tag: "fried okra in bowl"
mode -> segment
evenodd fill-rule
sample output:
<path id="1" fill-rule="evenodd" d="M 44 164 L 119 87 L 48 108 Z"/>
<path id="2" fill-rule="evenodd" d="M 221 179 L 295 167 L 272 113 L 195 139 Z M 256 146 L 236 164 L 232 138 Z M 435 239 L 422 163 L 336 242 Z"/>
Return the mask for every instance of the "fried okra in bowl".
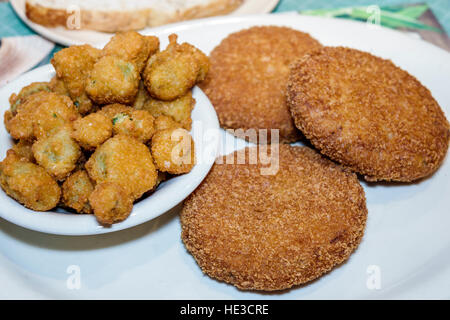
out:
<path id="1" fill-rule="evenodd" d="M 196 188 L 207 174 L 214 161 L 214 157 L 203 157 L 203 150 L 217 150 L 219 139 L 210 139 L 194 132 L 210 132 L 219 128 L 215 111 L 207 98 L 196 85 L 208 68 L 208 59 L 200 50 L 189 44 L 178 44 L 176 36 L 171 36 L 168 48 L 160 48 L 158 37 L 144 36 L 136 32 L 119 33 L 102 49 L 84 45 L 65 48 L 55 54 L 50 65 L 41 67 L 25 74 L 0 90 L 0 100 L 4 125 L 0 131 L 1 147 L 0 169 L 1 203 L 0 216 L 14 223 L 33 230 L 55 234 L 82 235 L 105 233 L 128 228 L 150 220 L 176 206 Z M 158 97 L 152 92 L 163 86 L 178 93 L 171 99 Z M 149 60 L 156 55 L 162 56 L 157 65 Z M 155 79 L 146 81 L 149 71 Z M 188 72 L 180 72 L 189 67 Z M 173 65 L 178 67 L 172 72 Z"/>

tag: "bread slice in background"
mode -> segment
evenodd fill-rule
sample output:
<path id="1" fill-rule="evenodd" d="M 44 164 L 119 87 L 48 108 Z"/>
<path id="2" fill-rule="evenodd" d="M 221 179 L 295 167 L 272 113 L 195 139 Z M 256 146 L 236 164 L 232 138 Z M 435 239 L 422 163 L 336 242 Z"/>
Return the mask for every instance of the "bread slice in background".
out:
<path id="1" fill-rule="evenodd" d="M 244 0 L 76 0 L 26 0 L 25 12 L 29 20 L 48 27 L 62 26 L 70 29 L 67 23 L 69 19 L 73 22 L 76 7 L 78 8 L 80 23 L 79 28 L 107 32 L 112 32 L 134 30 L 138 30 L 148 27 L 152 27 L 179 21 L 226 14 L 234 10 L 242 4 Z"/>

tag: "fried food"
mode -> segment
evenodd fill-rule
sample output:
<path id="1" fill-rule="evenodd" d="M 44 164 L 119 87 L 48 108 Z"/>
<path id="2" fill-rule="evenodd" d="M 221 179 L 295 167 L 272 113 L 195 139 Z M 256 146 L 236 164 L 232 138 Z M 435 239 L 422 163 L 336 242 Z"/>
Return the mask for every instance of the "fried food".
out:
<path id="1" fill-rule="evenodd" d="M 104 107 L 99 111 L 97 113 L 101 114 L 108 118 L 112 124 L 114 134 L 123 134 L 134 138 L 142 142 L 147 142 L 153 135 L 155 131 L 154 126 L 154 118 L 150 113 L 144 110 L 137 110 L 131 107 L 120 104 L 112 104 Z"/>
<path id="2" fill-rule="evenodd" d="M 161 115 L 156 118 L 154 123 L 155 129 L 155 131 L 159 131 L 167 129 L 180 128 L 182 127 L 180 123 L 176 122 L 172 117 L 168 116 Z"/>
<path id="3" fill-rule="evenodd" d="M 34 157 L 37 163 L 41 166 L 57 180 L 64 180 L 76 167 L 78 159 L 81 155 L 81 151 L 79 146 L 71 136 L 73 130 L 69 127 L 64 127 L 55 134 L 39 139 L 33 144 L 32 149 Z"/>
<path id="4" fill-rule="evenodd" d="M 98 112 L 96 113 L 92 113 L 73 122 L 73 131 L 72 136 L 84 149 L 89 150 L 93 150 L 100 145 L 109 138 L 111 137 L 112 133 L 112 123 L 110 119 L 104 115 Z"/>
<path id="5" fill-rule="evenodd" d="M 195 104 L 195 100 L 192 96 L 192 94 L 189 90 L 188 93 L 174 100 L 170 101 L 165 101 L 154 99 L 151 96 L 141 108 L 151 113 L 155 118 L 161 115 L 170 116 L 177 122 L 181 124 L 181 126 L 187 130 L 190 130 L 192 122 L 191 115 L 193 109 Z"/>
<path id="6" fill-rule="evenodd" d="M 16 154 L 13 150 L 8 150 L 6 158 L 0 164 L 0 184 L 3 189 L 8 195 L 28 208 L 38 211 L 46 211 L 56 207 L 60 199 L 61 190 L 55 180 L 41 167 Z"/>
<path id="7" fill-rule="evenodd" d="M 153 97 L 163 100 L 173 100 L 186 94 L 196 83 L 204 80 L 209 69 L 209 61 L 207 56 L 198 49 L 187 43 L 177 44 L 177 35 L 173 34 L 168 37 L 170 42 L 165 50 L 155 54 L 149 58 L 143 74 L 143 78 L 147 89 Z"/>
<path id="8" fill-rule="evenodd" d="M 159 39 L 154 36 L 144 36 L 135 31 L 129 31 L 127 32 L 120 32 L 115 35 L 111 39 L 102 50 L 102 56 L 114 56 L 126 61 L 132 62 L 137 68 L 138 72 L 142 71 L 149 57 L 159 51 Z"/>
<path id="9" fill-rule="evenodd" d="M 131 111 L 118 113 L 114 116 L 112 120 L 113 130 L 114 134 L 122 134 L 127 135 L 136 139 L 144 143 L 151 139 L 155 131 L 154 126 L 154 119 L 152 115 L 148 112 L 143 110 L 135 110 L 130 107 Z"/>
<path id="10" fill-rule="evenodd" d="M 227 129 L 241 129 L 245 130 L 254 129 L 258 135 L 260 129 L 267 129 L 269 142 L 271 138 L 270 129 L 279 129 L 279 141 L 287 143 L 299 140 L 300 134 L 294 124 L 285 100 L 285 94 L 289 72 L 289 65 L 310 50 L 321 47 L 319 42 L 305 33 L 285 27 L 268 26 L 254 27 L 231 34 L 220 43 L 210 54 L 211 68 L 205 81 L 199 85 L 210 99 L 218 115 L 221 126 Z"/>
<path id="11" fill-rule="evenodd" d="M 389 61 L 374 56 L 368 53 L 344 47 L 325 47 L 306 56 L 295 64 L 292 69 L 287 92 L 290 109 L 296 124 L 315 147 L 327 156 L 361 174 L 369 181 L 383 180 L 408 182 L 430 175 L 442 164 L 448 148 L 450 135 L 449 124 L 443 112 L 429 91 L 415 78 Z"/>
<path id="12" fill-rule="evenodd" d="M 180 128 L 172 128 L 159 131 L 156 132 L 151 141 L 151 151 L 154 158 L 157 169 L 163 172 L 167 172 L 173 174 L 181 174 L 190 172 L 195 164 L 195 152 L 193 139 L 187 130 Z"/>
<path id="13" fill-rule="evenodd" d="M 10 109 L 5 112 L 4 117 L 4 123 L 7 127 L 7 123 L 17 114 L 17 110 L 18 106 L 25 102 L 28 97 L 38 92 L 44 91 L 49 92 L 51 89 L 50 83 L 46 82 L 34 82 L 29 85 L 22 88 L 18 94 L 13 93 L 9 99 L 10 105 Z"/>
<path id="14" fill-rule="evenodd" d="M 87 80 L 86 91 L 89 97 L 95 102 L 99 104 L 103 104 L 120 103 L 129 104 L 133 102 L 138 91 L 140 76 L 136 65 L 132 63 L 113 56 L 104 56 L 96 62 Z"/>
<path id="15" fill-rule="evenodd" d="M 10 110 L 14 116 L 16 113 L 17 107 L 26 100 L 29 96 L 33 94 L 41 91 L 45 91 L 49 92 L 50 90 L 50 86 L 49 82 L 34 82 L 29 85 L 22 88 L 18 94 L 13 93 L 10 97 L 9 99 L 10 105 Z"/>
<path id="16" fill-rule="evenodd" d="M 5 125 L 7 130 L 14 139 L 18 139 L 31 140 L 35 138 L 39 139 L 50 135 L 56 132 L 61 128 L 75 120 L 80 116 L 70 98 L 50 92 L 41 91 L 30 96 L 23 103 L 18 106 L 16 115 L 6 121 Z"/>
<path id="17" fill-rule="evenodd" d="M 71 174 L 64 182 L 62 186 L 62 201 L 63 205 L 74 210 L 79 213 L 84 213 L 88 214 L 93 212 L 89 202 L 89 197 L 94 189 L 94 185 L 85 170 L 78 170 Z"/>
<path id="18" fill-rule="evenodd" d="M 87 96 L 85 90 L 87 78 L 94 65 L 101 55 L 101 51 L 89 45 L 82 45 L 78 46 L 72 46 L 61 50 L 55 54 L 51 61 L 51 62 L 55 69 L 57 76 L 64 81 L 65 86 L 69 92 L 70 96 L 78 110 L 82 114 L 88 113 L 93 107 L 92 101 Z"/>
<path id="19" fill-rule="evenodd" d="M 104 182 L 97 185 L 89 198 L 89 201 L 93 209 L 95 215 L 97 219 L 101 224 L 108 225 L 125 220 L 131 212 L 133 205 L 133 201 L 119 184 L 111 182 Z"/>
<path id="20" fill-rule="evenodd" d="M 142 81 L 141 80 L 138 93 L 132 107 L 139 110 L 145 110 L 151 113 L 156 118 L 162 115 L 172 117 L 176 121 L 181 124 L 180 126 L 190 131 L 192 122 L 191 114 L 195 104 L 195 100 L 192 96 L 192 92 L 189 91 L 184 95 L 174 100 L 170 101 L 159 100 L 154 98 L 149 94 Z"/>
<path id="21" fill-rule="evenodd" d="M 59 78 L 55 75 L 51 80 L 49 84 L 50 91 L 60 95 L 65 95 L 70 97 L 69 91 L 68 90 L 65 85 L 63 80 Z"/>
<path id="22" fill-rule="evenodd" d="M 170 160 L 167 148 L 173 148 L 178 153 L 163 173 L 157 170 L 151 152 L 151 139 L 156 131 L 154 114 L 159 116 L 158 124 L 160 131 L 191 127 L 191 113 L 195 102 L 189 89 L 198 81 L 203 80 L 209 66 L 207 57 L 197 49 L 186 43 L 176 44 L 176 35 L 170 35 L 170 45 L 150 68 L 154 81 L 166 80 L 165 83 L 154 82 L 163 93 L 175 94 L 172 101 L 159 101 L 150 95 L 141 76 L 150 57 L 159 52 L 159 39 L 154 36 L 144 36 L 134 31 L 117 33 L 102 50 L 86 45 L 74 46 L 58 51 L 51 61 L 56 73 L 49 82 L 34 82 L 10 96 L 10 109 L 4 113 L 4 124 L 14 141 L 6 159 L 0 165 L 0 183 L 7 193 L 16 200 L 35 210 L 49 210 L 58 205 L 79 213 L 94 213 L 101 224 L 108 225 L 126 219 L 132 210 L 133 202 L 153 192 L 162 181 L 170 178 L 169 172 L 181 173 L 190 171 L 194 164 L 182 162 L 187 158 L 193 158 L 193 139 L 188 135 L 185 141 L 181 135 L 174 134 L 174 141 L 162 134 L 155 140 L 161 161 Z M 174 87 L 161 87 L 167 84 Z"/>
<path id="23" fill-rule="evenodd" d="M 138 199 L 144 193 L 152 189 L 156 182 L 157 176 L 157 172 L 153 162 L 153 158 L 147 146 L 135 139 L 125 135 L 116 135 L 108 140 L 95 150 L 85 166 L 91 179 L 98 184 L 105 182 L 111 182 L 119 184 L 132 199 Z"/>
<path id="24" fill-rule="evenodd" d="M 32 152 L 32 142 L 25 140 L 19 140 L 18 142 L 13 145 L 11 149 L 16 153 L 16 155 L 29 161 L 30 162 L 34 163 L 35 161 L 34 156 Z"/>
<path id="25" fill-rule="evenodd" d="M 123 112 L 128 113 L 126 112 L 131 112 L 131 107 L 121 104 L 108 104 L 110 105 L 106 105 L 100 109 L 97 113 L 104 115 L 112 121 L 112 120 L 116 114 Z"/>
<path id="26" fill-rule="evenodd" d="M 59 131 L 61 128 L 72 125 L 73 121 L 77 120 L 81 116 L 68 97 L 47 94 L 49 98 L 40 102 L 44 104 L 41 104 L 34 113 L 33 130 L 33 134 L 35 138 L 40 139 L 51 135 Z"/>
<path id="27" fill-rule="evenodd" d="M 324 158 L 310 148 L 285 145 L 279 145 L 279 169 L 276 174 L 262 175 L 260 169 L 266 166 L 262 164 L 228 164 L 224 156 L 222 164 L 215 164 L 209 174 L 199 187 L 186 200 L 181 212 L 182 240 L 203 271 L 211 277 L 234 285 L 242 290 L 282 290 L 314 280 L 345 261 L 358 246 L 363 236 L 367 215 L 364 192 L 355 174 Z"/>

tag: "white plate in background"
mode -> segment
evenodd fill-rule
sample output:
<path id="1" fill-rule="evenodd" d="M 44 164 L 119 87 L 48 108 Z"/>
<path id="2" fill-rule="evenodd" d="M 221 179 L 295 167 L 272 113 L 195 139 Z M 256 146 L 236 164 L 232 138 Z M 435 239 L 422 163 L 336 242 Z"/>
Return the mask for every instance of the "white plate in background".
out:
<path id="1" fill-rule="evenodd" d="M 94 236 L 69 237 L 49 235 L 30 231 L 0 219 L 0 298 L 74 298 L 97 299 L 101 298 L 148 299 L 371 299 L 450 298 L 449 282 L 450 276 L 450 161 L 448 156 L 441 168 L 431 177 L 412 184 L 362 183 L 367 197 L 368 216 L 367 227 L 362 243 L 347 262 L 312 283 L 286 291 L 264 294 L 240 291 L 234 287 L 205 276 L 185 249 L 180 238 L 179 207 L 151 221 L 126 230 Z M 389 59 L 415 76 L 430 89 L 449 119 L 450 113 L 450 54 L 432 45 L 389 29 L 370 27 L 363 23 L 345 20 L 293 15 L 273 15 L 215 18 L 189 22 L 158 29 L 154 32 L 163 38 L 173 32 L 179 33 L 180 41 L 187 41 L 208 52 L 230 33 L 254 25 L 283 25 L 306 31 L 326 45 L 343 45 L 367 51 Z M 231 142 L 236 141 L 236 145 L 228 145 L 227 152 L 243 146 L 243 142 L 227 136 Z M 79 290 L 73 287 L 73 281 L 78 269 L 81 281 Z"/>
<path id="2" fill-rule="evenodd" d="M 25 12 L 25 0 L 10 0 L 11 5 L 20 19 L 32 29 L 39 34 L 54 42 L 67 46 L 87 43 L 92 45 L 100 43 L 106 43 L 113 34 L 89 30 L 69 30 L 62 27 L 50 28 L 34 23 L 27 18 Z M 244 0 L 244 3 L 234 11 L 229 14 L 233 16 L 238 15 L 258 14 L 271 12 L 276 6 L 280 0 Z M 139 32 L 149 32 L 154 28 L 145 28 Z"/>

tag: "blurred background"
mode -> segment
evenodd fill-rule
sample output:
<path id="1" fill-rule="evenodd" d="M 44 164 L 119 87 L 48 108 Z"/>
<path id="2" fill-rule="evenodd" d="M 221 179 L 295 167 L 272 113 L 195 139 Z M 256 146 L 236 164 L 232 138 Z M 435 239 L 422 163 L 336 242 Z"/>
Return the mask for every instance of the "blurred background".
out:
<path id="1" fill-rule="evenodd" d="M 428 0 L 423 2 L 415 0 L 267 0 L 228 0 L 233 5 L 227 10 L 208 11 L 204 16 L 225 14 L 236 15 L 243 14 L 278 13 L 295 12 L 301 14 L 343 19 L 349 19 L 378 24 L 384 27 L 393 28 L 409 34 L 410 36 L 420 38 L 444 49 L 450 52 L 450 41 L 448 37 L 450 30 L 450 0 Z M 65 26 L 50 27 L 45 25 L 47 21 L 39 21 L 33 18 L 27 11 L 25 4 L 28 0 L 0 0 L 0 57 L 0 87 L 14 79 L 21 74 L 40 65 L 47 64 L 55 52 L 68 45 L 80 43 L 92 43 L 105 41 L 111 34 L 92 29 L 88 30 L 68 30 Z M 59 1 L 63 3 L 78 4 L 87 1 Z M 91 0 L 89 4 L 90 8 L 95 8 L 95 0 Z M 39 4 L 40 0 L 34 0 L 30 2 Z M 206 4 L 217 0 L 205 0 Z M 80 12 L 83 17 L 83 7 Z M 185 3 L 189 7 L 189 0 Z"/>

